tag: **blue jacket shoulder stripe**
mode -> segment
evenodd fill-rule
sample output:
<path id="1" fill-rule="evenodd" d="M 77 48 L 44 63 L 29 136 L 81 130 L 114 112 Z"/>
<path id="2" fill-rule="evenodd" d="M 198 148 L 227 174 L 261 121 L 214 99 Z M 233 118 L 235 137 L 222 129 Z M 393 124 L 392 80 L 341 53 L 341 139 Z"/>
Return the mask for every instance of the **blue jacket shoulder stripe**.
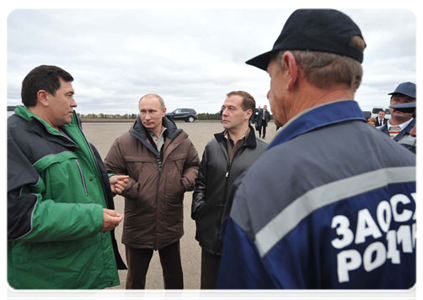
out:
<path id="1" fill-rule="evenodd" d="M 302 221 L 302 220 L 315 211 L 325 206 L 344 199 L 350 198 L 369 191 L 383 187 L 389 184 L 412 182 L 416 181 L 416 167 L 411 166 L 407 167 L 403 167 L 385 168 L 343 179 L 312 189 L 295 200 L 285 209 L 278 214 L 255 235 L 255 242 L 261 256 L 264 257 L 279 241 Z"/>

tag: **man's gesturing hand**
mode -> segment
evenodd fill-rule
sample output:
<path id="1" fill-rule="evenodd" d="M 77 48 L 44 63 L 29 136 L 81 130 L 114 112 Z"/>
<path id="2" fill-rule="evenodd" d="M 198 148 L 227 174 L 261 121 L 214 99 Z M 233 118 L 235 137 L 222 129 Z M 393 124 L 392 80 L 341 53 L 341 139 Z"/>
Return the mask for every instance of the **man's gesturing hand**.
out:
<path id="1" fill-rule="evenodd" d="M 102 232 L 109 231 L 117 227 L 122 220 L 123 219 L 123 215 L 119 213 L 114 210 L 104 209 L 103 207 L 103 226 L 101 229 Z"/>
<path id="2" fill-rule="evenodd" d="M 115 175 L 109 178 L 110 184 L 111 189 L 113 193 L 117 194 L 121 194 L 126 187 L 128 183 L 128 180 L 129 176 L 127 175 Z"/>

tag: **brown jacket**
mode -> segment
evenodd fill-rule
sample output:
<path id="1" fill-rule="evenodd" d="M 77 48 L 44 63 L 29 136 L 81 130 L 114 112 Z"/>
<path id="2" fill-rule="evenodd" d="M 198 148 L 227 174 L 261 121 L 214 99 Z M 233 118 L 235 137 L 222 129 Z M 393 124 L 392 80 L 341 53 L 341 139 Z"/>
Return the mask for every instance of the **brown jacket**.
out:
<path id="1" fill-rule="evenodd" d="M 175 124 L 165 117 L 162 124 L 168 129 L 164 132 L 165 140 L 162 153 L 159 154 L 154 143 L 139 118 L 131 130 L 116 139 L 105 159 L 105 164 L 109 173 L 126 174 L 130 176 L 128 185 L 122 194 L 125 198 L 125 209 L 122 241 L 125 245 L 135 248 L 161 249 L 179 240 L 183 234 L 183 202 L 184 192 L 193 190 L 198 172 L 199 160 L 197 151 L 185 132 L 177 128 Z"/>

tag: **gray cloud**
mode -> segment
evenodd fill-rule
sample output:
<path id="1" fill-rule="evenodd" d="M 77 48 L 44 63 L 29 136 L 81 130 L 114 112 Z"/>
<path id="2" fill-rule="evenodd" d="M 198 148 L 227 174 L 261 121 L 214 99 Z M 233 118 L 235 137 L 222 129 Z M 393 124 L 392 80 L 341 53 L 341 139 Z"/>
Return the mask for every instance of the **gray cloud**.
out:
<path id="1" fill-rule="evenodd" d="M 151 10 L 147 9 L 123 10 L 16 10 L 9 14 L 7 59 L 8 63 L 8 105 L 20 104 L 20 86 L 23 78 L 31 69 L 41 64 L 53 64 L 61 67 L 73 74 L 79 113 L 136 113 L 139 98 L 146 93 L 154 92 L 163 95 L 169 110 L 184 106 L 193 107 L 199 112 L 217 112 L 228 91 L 241 89 L 248 91 L 256 98 L 258 105 L 268 104 L 266 97 L 269 86 L 268 74 L 245 64 L 246 60 L 271 48 L 286 20 L 293 10 L 269 9 L 250 10 L 208 9 Z M 355 98 L 365 110 L 375 106 L 388 106 L 388 94 L 402 81 L 416 81 L 416 16 L 409 10 L 370 10 L 344 10 L 361 28 L 367 44 L 364 61 L 364 80 Z"/>

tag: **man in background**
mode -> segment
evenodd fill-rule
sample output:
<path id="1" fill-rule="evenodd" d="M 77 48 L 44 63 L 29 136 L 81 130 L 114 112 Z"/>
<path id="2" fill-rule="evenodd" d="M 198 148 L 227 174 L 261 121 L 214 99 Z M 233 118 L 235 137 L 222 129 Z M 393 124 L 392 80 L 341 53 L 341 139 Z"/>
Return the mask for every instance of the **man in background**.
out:
<path id="1" fill-rule="evenodd" d="M 412 113 L 413 119 L 415 120 L 415 124 L 414 126 L 410 131 L 410 135 L 416 138 L 415 145 L 414 147 L 416 147 L 413 152 L 420 156 L 420 94 L 416 102 L 412 102 L 394 105 L 390 106 L 393 109 L 401 111 L 405 113 Z"/>
<path id="2" fill-rule="evenodd" d="M 254 124 L 256 123 L 259 113 L 261 109 L 261 108 L 259 105 L 257 109 L 256 107 L 254 110 L 253 116 L 251 118 L 251 123 Z"/>
<path id="3" fill-rule="evenodd" d="M 404 82 L 397 86 L 394 92 L 387 94 L 391 95 L 390 104 L 391 119 L 383 126 L 379 129 L 398 143 L 416 154 L 416 137 L 410 136 L 410 131 L 414 128 L 416 123 L 414 117 L 415 109 L 405 109 L 400 110 L 392 107 L 394 105 L 416 102 L 416 85 L 411 82 Z"/>
<path id="4" fill-rule="evenodd" d="M 384 110 L 380 110 L 378 113 L 378 117 L 376 119 L 375 127 L 377 127 L 385 125 L 387 121 L 385 118 L 385 112 Z"/>
<path id="5" fill-rule="evenodd" d="M 264 140 L 266 135 L 266 130 L 268 123 L 270 120 L 270 114 L 267 109 L 267 105 L 264 105 L 263 109 L 259 110 L 259 111 L 256 122 L 256 128 L 259 133 L 259 137 L 262 137 Z M 263 131 L 263 137 L 262 134 L 262 129 Z"/>

